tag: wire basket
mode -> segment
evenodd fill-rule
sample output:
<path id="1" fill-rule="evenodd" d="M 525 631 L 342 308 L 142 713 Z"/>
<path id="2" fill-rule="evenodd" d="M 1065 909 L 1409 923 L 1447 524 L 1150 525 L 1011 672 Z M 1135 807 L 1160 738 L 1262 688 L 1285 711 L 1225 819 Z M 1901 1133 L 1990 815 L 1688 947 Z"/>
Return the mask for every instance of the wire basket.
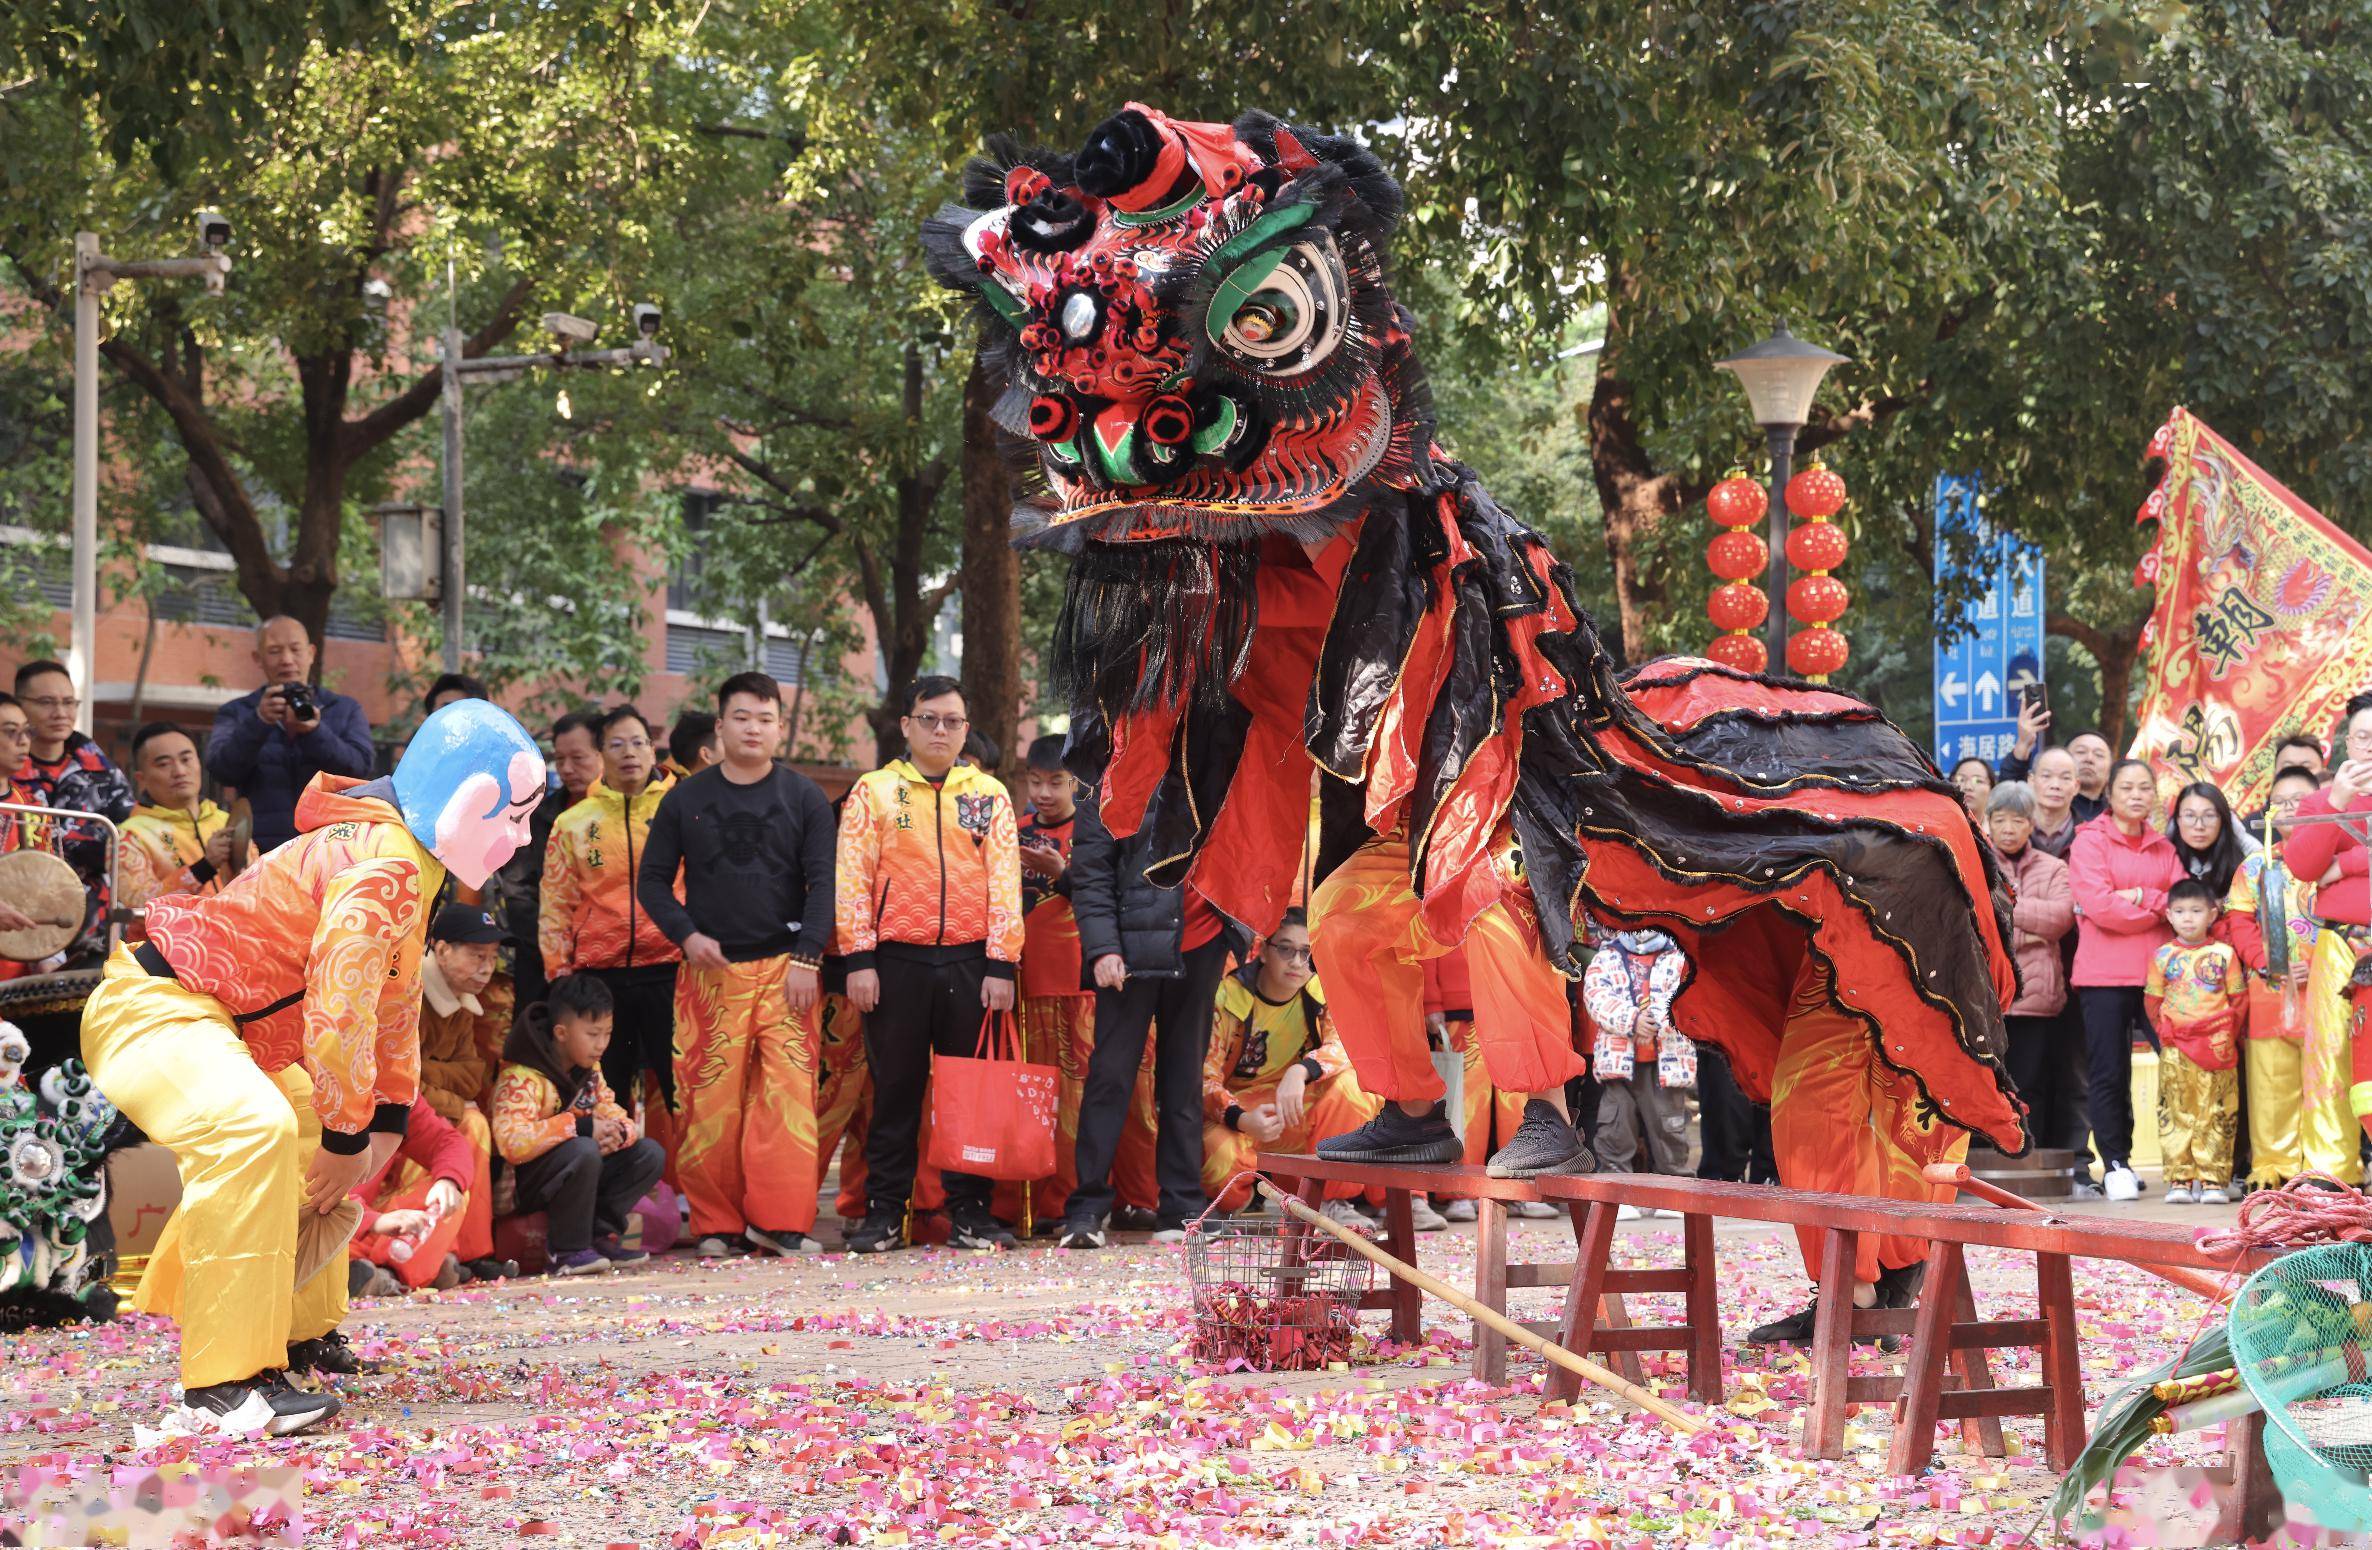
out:
<path id="1" fill-rule="evenodd" d="M 1372 1265 L 1343 1245 L 1292 1222 L 1198 1221 L 1189 1228 L 1185 1254 L 1194 1303 L 1193 1356 L 1199 1361 L 1263 1371 L 1316 1371 L 1352 1359 L 1357 1342 L 1356 1315 L 1372 1281 Z"/>

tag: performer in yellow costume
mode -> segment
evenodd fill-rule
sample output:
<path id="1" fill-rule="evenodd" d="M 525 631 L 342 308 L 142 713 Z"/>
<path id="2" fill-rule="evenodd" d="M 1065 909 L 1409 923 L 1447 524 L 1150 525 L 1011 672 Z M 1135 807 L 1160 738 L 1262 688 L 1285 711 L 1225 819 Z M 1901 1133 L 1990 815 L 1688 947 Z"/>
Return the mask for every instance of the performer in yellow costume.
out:
<path id="1" fill-rule="evenodd" d="M 451 703 L 426 720 L 391 779 L 367 783 L 318 775 L 298 802 L 298 834 L 213 896 L 169 895 L 150 904 L 147 941 L 118 948 L 84 1011 L 82 1053 L 97 1086 L 140 1130 L 175 1154 L 183 1184 L 172 1253 L 160 1256 L 141 1304 L 179 1319 L 184 1403 L 167 1416 L 167 1430 L 289 1433 L 334 1416 L 335 1397 L 296 1390 L 285 1379 L 289 1341 L 327 1332 L 343 1308 L 345 1255 L 335 1253 L 300 1294 L 296 1282 L 300 1213 L 328 1216 L 399 1141 L 418 1088 L 419 969 L 428 907 L 446 875 L 479 888 L 528 836 L 528 815 L 545 792 L 545 763 L 527 733 L 495 706 L 475 700 Z"/>

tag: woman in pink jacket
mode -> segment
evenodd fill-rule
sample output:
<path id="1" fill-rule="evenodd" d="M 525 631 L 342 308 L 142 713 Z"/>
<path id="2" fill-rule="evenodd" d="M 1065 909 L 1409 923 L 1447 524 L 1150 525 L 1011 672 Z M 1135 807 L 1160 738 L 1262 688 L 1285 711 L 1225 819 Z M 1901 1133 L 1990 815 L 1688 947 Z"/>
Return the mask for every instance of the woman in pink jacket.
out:
<path id="1" fill-rule="evenodd" d="M 2187 875 L 2171 841 L 2150 825 L 2156 783 L 2148 764 L 2124 759 L 2111 768 L 2107 812 L 2079 828 L 2068 859 L 2079 923 L 2072 979 L 2082 1012 L 2088 1056 L 2090 1114 L 2095 1146 L 2103 1161 L 2102 1191 L 2110 1201 L 2138 1199 L 2141 1183 L 2128 1164 L 2134 1119 L 2131 1104 L 2131 1041 L 2136 1030 L 2156 1042 L 2142 1003 L 2152 953 L 2173 936 L 2165 918 L 2168 890 Z"/>
<path id="2" fill-rule="evenodd" d="M 2010 780 L 1994 787 L 1988 799 L 1988 832 L 2012 886 L 2013 950 L 2020 976 L 2020 994 L 2004 1015 L 2009 1041 L 2007 1064 L 2015 1087 L 2036 1120 L 2047 1120 L 2056 1108 L 2062 1017 L 2068 994 L 2061 954 L 2062 939 L 2075 927 L 2075 909 L 2067 863 L 2031 844 L 2035 799 L 2028 784 Z"/>

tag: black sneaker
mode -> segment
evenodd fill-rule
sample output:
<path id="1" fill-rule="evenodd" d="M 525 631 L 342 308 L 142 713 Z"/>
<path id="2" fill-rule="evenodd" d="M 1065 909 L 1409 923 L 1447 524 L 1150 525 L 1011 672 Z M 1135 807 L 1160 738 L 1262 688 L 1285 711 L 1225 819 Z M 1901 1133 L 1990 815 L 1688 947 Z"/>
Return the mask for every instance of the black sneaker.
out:
<path id="1" fill-rule="evenodd" d="M 1587 1146 L 1573 1124 L 1544 1099 L 1528 1100 L 1517 1133 L 1487 1161 L 1486 1174 L 1493 1178 L 1527 1178 L 1550 1173 L 1595 1171 Z"/>
<path id="2" fill-rule="evenodd" d="M 291 1370 L 351 1376 L 383 1370 L 380 1363 L 365 1361 L 354 1351 L 342 1330 L 334 1330 L 324 1336 L 292 1343 L 288 1348 L 288 1365 Z"/>
<path id="3" fill-rule="evenodd" d="M 871 1211 L 855 1230 L 847 1235 L 844 1246 L 849 1253 L 872 1254 L 889 1252 L 905 1247 L 902 1211 Z"/>
<path id="4" fill-rule="evenodd" d="M 1071 1221 L 1062 1225 L 1058 1248 L 1065 1250 L 1099 1250 L 1106 1247 L 1108 1241 L 1105 1229 L 1101 1223 L 1089 1221 Z"/>
<path id="5" fill-rule="evenodd" d="M 772 1231 L 751 1226 L 744 1229 L 744 1238 L 753 1247 L 765 1253 L 786 1257 L 817 1252 L 823 1247 L 817 1240 L 808 1235 L 795 1230 Z"/>
<path id="6" fill-rule="evenodd" d="M 1916 1263 L 1906 1266 L 1883 1270 L 1876 1283 L 1877 1295 L 1876 1306 L 1883 1309 L 1906 1309 L 1915 1307 L 1924 1275 L 1924 1263 Z"/>
<path id="7" fill-rule="evenodd" d="M 950 1226 L 948 1243 L 952 1247 L 976 1251 L 991 1251 L 1015 1248 L 1017 1241 L 1013 1233 L 983 1208 L 952 1208 L 949 1213 Z"/>
<path id="8" fill-rule="evenodd" d="M 1748 1345 L 1774 1345 L 1785 1344 L 1808 1347 L 1813 1343 L 1817 1320 L 1817 1300 L 1797 1313 L 1750 1330 L 1746 1338 Z M 1899 1349 L 1900 1340 L 1893 1336 L 1857 1333 L 1851 1336 L 1852 1344 L 1877 1347 L 1887 1353 Z M 1878 1306 L 1888 1306 L 1882 1302 Z"/>
<path id="9" fill-rule="evenodd" d="M 1355 1130 L 1320 1141 L 1314 1151 L 1321 1160 L 1359 1162 L 1443 1163 L 1459 1161 L 1464 1149 L 1449 1121 L 1444 1103 L 1436 1102 L 1424 1116 L 1409 1116 L 1395 1103 L 1387 1102 L 1376 1116 Z"/>
<path id="10" fill-rule="evenodd" d="M 183 1403 L 190 1419 L 206 1430 L 233 1433 L 284 1436 L 307 1429 L 336 1415 L 342 1407 L 335 1395 L 296 1390 L 279 1371 L 266 1371 L 249 1380 L 185 1390 Z"/>
<path id="11" fill-rule="evenodd" d="M 1158 1228 L 1159 1220 L 1154 1212 L 1140 1207 L 1123 1204 L 1113 1212 L 1110 1223 L 1112 1230 L 1151 1232 Z"/>
<path id="12" fill-rule="evenodd" d="M 520 1268 L 516 1260 L 488 1257 L 467 1262 L 465 1266 L 474 1281 L 491 1281 L 519 1278 Z"/>

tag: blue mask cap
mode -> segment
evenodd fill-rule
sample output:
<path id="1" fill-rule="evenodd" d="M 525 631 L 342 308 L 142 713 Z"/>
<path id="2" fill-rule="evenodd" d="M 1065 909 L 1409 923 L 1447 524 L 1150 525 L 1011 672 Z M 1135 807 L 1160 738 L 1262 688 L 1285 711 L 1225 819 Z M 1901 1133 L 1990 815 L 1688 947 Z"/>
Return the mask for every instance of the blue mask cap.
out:
<path id="1" fill-rule="evenodd" d="M 471 815 L 490 818 L 510 802 L 510 774 L 515 756 L 525 752 L 543 766 L 542 754 L 533 739 L 516 719 L 487 700 L 465 699 L 449 703 L 428 716 L 410 742 L 391 776 L 397 805 L 408 830 L 425 849 L 439 853 L 439 821 L 459 789 L 474 776 L 489 776 L 497 787 L 486 813 Z"/>

